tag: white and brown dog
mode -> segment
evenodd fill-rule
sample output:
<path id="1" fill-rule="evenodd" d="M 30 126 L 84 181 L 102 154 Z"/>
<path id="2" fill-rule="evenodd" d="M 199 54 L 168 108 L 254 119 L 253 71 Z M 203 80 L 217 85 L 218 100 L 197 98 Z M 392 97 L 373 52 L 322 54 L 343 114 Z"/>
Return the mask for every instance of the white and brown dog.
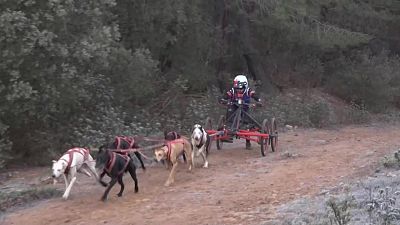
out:
<path id="1" fill-rule="evenodd" d="M 90 173 L 82 166 L 86 165 L 95 177 L 97 181 L 99 178 L 95 168 L 95 162 L 89 152 L 89 149 L 76 147 L 68 150 L 58 161 L 53 160 L 52 171 L 52 176 L 55 182 L 59 176 L 63 175 L 65 181 L 66 189 L 62 197 L 66 200 L 69 196 L 69 194 L 73 185 L 76 180 L 77 171 L 83 173 L 91 177 Z"/>
<path id="2" fill-rule="evenodd" d="M 192 147 L 189 141 L 185 138 L 180 138 L 171 141 L 167 141 L 165 145 L 159 148 L 155 149 L 154 154 L 155 152 L 155 159 L 159 162 L 162 160 L 166 160 L 167 163 L 172 164 L 172 168 L 168 178 L 164 185 L 168 186 L 173 183 L 174 183 L 176 171 L 178 164 L 178 158 L 179 156 L 184 154 L 186 155 L 188 160 L 187 162 L 189 165 L 189 171 L 193 170 L 192 169 L 192 161 L 190 157 L 192 154 Z"/>
<path id="3" fill-rule="evenodd" d="M 193 151 L 191 156 L 193 163 L 194 161 L 194 157 L 196 153 L 196 157 L 197 156 L 201 155 L 203 159 L 204 163 L 203 167 L 208 169 L 208 162 L 207 158 L 211 143 L 211 138 L 203 128 L 200 124 L 195 124 L 193 128 L 192 134 L 191 137 L 191 142 L 193 147 Z"/>

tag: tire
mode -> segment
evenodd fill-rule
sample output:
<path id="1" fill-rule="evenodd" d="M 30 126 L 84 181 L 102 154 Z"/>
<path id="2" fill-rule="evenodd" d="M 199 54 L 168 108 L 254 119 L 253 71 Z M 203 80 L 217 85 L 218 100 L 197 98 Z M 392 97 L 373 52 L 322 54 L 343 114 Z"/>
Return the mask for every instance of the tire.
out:
<path id="1" fill-rule="evenodd" d="M 225 120 L 225 116 L 221 115 L 218 121 L 217 130 L 220 131 L 224 130 Z M 216 146 L 217 146 L 217 150 L 221 150 L 223 145 L 223 142 L 218 138 L 222 136 L 221 135 L 217 135 Z"/>
<path id="2" fill-rule="evenodd" d="M 268 149 L 269 138 L 266 138 L 260 137 L 260 142 L 261 154 L 264 158 Z M 268 124 L 268 120 L 266 119 L 264 119 L 262 123 L 261 133 L 266 134 L 270 134 L 270 130 Z"/>
<path id="3" fill-rule="evenodd" d="M 277 124 L 275 118 L 272 118 L 271 122 L 271 126 L 270 134 L 272 135 L 269 140 L 271 145 L 272 152 L 275 152 L 278 148 L 278 137 Z"/>

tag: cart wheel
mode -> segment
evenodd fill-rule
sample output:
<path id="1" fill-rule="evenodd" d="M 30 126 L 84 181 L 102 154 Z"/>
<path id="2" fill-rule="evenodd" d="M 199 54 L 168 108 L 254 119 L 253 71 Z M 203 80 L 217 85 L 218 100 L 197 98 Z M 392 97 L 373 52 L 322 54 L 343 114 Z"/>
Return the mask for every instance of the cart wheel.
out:
<path id="1" fill-rule="evenodd" d="M 224 130 L 225 120 L 225 116 L 221 115 L 218 121 L 218 123 L 217 130 L 219 131 Z M 223 145 L 223 142 L 218 138 L 221 137 L 221 135 L 217 135 L 216 145 L 218 150 L 221 150 Z"/>
<path id="2" fill-rule="evenodd" d="M 270 134 L 273 136 L 270 136 L 270 140 L 269 140 L 270 142 L 272 151 L 275 152 L 278 148 L 278 135 L 277 126 L 275 118 L 272 118 L 271 123 L 271 127 Z"/>
<path id="3" fill-rule="evenodd" d="M 207 130 L 211 130 L 212 128 L 212 121 L 210 117 L 207 117 L 205 123 L 204 127 L 206 131 Z"/>
<path id="4" fill-rule="evenodd" d="M 267 153 L 268 148 L 268 144 L 269 138 L 266 138 L 260 137 L 260 144 L 261 150 L 261 154 L 264 158 L 266 151 Z M 270 134 L 270 130 L 268 124 L 268 120 L 266 119 L 264 119 L 262 123 L 261 133 L 266 134 Z"/>

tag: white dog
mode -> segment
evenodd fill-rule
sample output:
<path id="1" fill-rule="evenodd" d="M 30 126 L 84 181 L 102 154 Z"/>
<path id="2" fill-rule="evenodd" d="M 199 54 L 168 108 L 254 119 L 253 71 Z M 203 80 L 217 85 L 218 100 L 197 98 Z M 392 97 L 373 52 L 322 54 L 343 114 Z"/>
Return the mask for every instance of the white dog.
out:
<path id="1" fill-rule="evenodd" d="M 52 171 L 52 175 L 53 179 L 57 178 L 61 175 L 63 175 L 65 181 L 66 189 L 63 195 L 63 199 L 67 199 L 74 183 L 76 179 L 77 172 L 81 172 L 91 177 L 90 173 L 82 167 L 85 164 L 96 178 L 96 180 L 100 180 L 99 179 L 98 175 L 95 169 L 95 162 L 90 154 L 88 149 L 84 148 L 72 148 L 67 151 L 58 161 L 53 160 Z"/>
<path id="2" fill-rule="evenodd" d="M 191 142 L 193 147 L 192 156 L 191 154 L 193 164 L 194 162 L 194 157 L 196 152 L 196 156 L 197 156 L 201 155 L 203 159 L 204 163 L 203 167 L 207 169 L 208 165 L 207 157 L 211 142 L 211 138 L 207 133 L 202 127 L 202 126 L 198 124 L 194 124 L 193 131 L 191 137 Z"/>

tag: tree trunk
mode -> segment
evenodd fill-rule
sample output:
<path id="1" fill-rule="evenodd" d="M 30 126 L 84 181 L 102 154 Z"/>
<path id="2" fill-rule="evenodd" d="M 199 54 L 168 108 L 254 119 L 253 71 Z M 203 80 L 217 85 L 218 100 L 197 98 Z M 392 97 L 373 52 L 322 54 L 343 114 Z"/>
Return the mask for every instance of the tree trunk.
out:
<path id="1" fill-rule="evenodd" d="M 278 88 L 273 85 L 270 74 L 267 73 L 263 66 L 260 56 L 259 52 L 255 49 L 252 43 L 251 37 L 249 14 L 253 12 L 247 12 L 242 9 L 239 13 L 239 35 L 241 48 L 243 56 L 246 62 L 249 74 L 252 79 L 256 81 L 260 80 L 263 88 L 263 92 L 270 93 L 276 92 Z M 248 8 L 248 10 L 254 10 L 254 8 Z"/>
<path id="2" fill-rule="evenodd" d="M 228 12 L 226 0 L 217 0 L 216 2 L 215 0 L 215 5 L 217 14 L 216 21 L 218 21 L 219 26 L 218 35 L 218 41 L 219 45 L 218 46 L 219 48 L 217 52 L 218 52 L 217 63 L 217 80 L 218 88 L 222 94 L 225 90 L 225 85 L 224 78 L 223 74 L 226 66 L 225 58 L 224 60 L 226 41 L 226 31 L 225 29 L 228 23 Z"/>

